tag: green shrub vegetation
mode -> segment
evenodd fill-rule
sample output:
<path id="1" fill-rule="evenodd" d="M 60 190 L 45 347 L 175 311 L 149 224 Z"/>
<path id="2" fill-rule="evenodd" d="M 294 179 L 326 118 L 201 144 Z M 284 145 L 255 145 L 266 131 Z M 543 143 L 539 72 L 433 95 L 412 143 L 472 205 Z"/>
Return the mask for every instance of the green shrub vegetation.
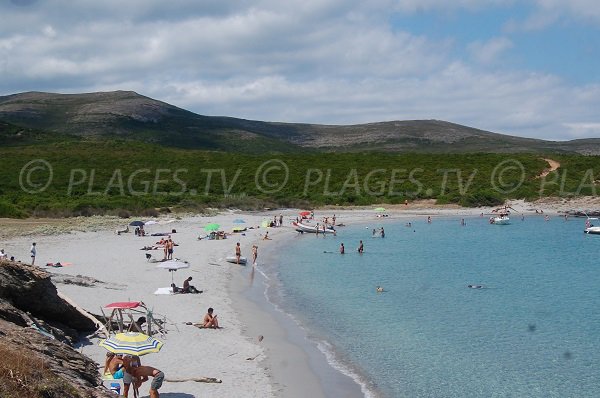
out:
<path id="1" fill-rule="evenodd" d="M 402 203 L 406 200 L 436 199 L 438 203 L 455 203 L 470 207 L 498 205 L 509 199 L 521 198 L 531 200 L 548 196 L 565 196 L 596 195 L 596 181 L 600 180 L 600 163 L 597 158 L 577 155 L 547 155 L 561 163 L 561 167 L 544 178 L 538 177 L 548 165 L 539 154 L 423 154 L 361 153 L 311 153 L 251 155 L 181 149 L 117 140 L 103 142 L 83 141 L 69 141 L 0 148 L 0 217 L 55 216 L 106 214 L 120 215 L 151 214 L 173 207 L 198 211 L 208 207 L 231 207 L 246 209 L 260 209 L 266 207 L 303 207 L 323 205 L 368 205 L 378 203 Z M 40 168 L 47 164 L 52 168 L 51 180 L 45 188 L 51 173 Z"/>

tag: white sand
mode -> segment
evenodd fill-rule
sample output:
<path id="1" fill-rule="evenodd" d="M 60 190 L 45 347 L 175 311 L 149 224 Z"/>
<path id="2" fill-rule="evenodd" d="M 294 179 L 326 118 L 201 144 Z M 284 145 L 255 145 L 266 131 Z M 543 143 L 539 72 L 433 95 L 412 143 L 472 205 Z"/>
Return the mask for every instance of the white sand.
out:
<path id="1" fill-rule="evenodd" d="M 171 285 L 170 272 L 146 261 L 145 253 L 152 253 L 155 258 L 162 258 L 162 251 L 141 251 L 141 247 L 154 244 L 160 237 L 137 237 L 132 233 L 117 236 L 113 230 L 45 236 L 31 236 L 15 238 L 3 242 L 2 246 L 9 256 L 13 255 L 19 260 L 29 260 L 29 246 L 36 240 L 38 249 L 37 266 L 51 262 L 71 262 L 72 266 L 47 269 L 55 274 L 84 275 L 105 282 L 92 287 L 85 287 L 69 284 L 57 284 L 58 289 L 90 312 L 99 313 L 104 305 L 118 301 L 142 301 L 159 317 L 166 316 L 168 332 L 162 352 L 142 357 L 142 363 L 162 369 L 168 378 L 216 377 L 224 381 L 220 384 L 189 382 L 177 383 L 165 382 L 159 391 L 171 397 L 186 398 L 208 396 L 239 397 L 317 397 L 332 396 L 331 391 L 339 388 L 343 396 L 360 396 L 360 390 L 342 377 L 335 380 L 336 385 L 327 391 L 323 376 L 315 373 L 315 361 L 323 360 L 300 343 L 304 336 L 280 324 L 290 321 L 274 312 L 261 311 L 261 305 L 244 299 L 244 291 L 250 286 L 252 265 L 244 267 L 225 262 L 224 257 L 234 254 L 235 242 L 241 242 L 242 254 L 250 259 L 252 243 L 259 243 L 259 265 L 266 247 L 283 244 L 296 233 L 289 227 L 268 229 L 273 241 L 261 241 L 264 228 L 246 231 L 245 236 L 237 235 L 224 240 L 197 240 L 197 236 L 206 234 L 201 227 L 210 222 L 218 222 L 223 230 L 231 231 L 234 219 L 244 218 L 246 227 L 258 225 L 278 212 L 259 214 L 229 212 L 212 217 L 191 217 L 165 225 L 154 225 L 146 228 L 148 233 L 178 230 L 172 237 L 177 244 L 174 257 L 189 261 L 191 268 L 175 272 L 175 281 L 179 287 L 187 276 L 193 276 L 192 284 L 205 292 L 201 294 L 153 295 L 155 289 Z M 400 216 L 415 219 L 429 215 L 435 216 L 464 217 L 490 213 L 490 209 L 463 209 L 451 206 L 441 209 L 411 204 L 407 206 L 390 206 L 387 220 L 392 221 Z M 330 216 L 335 212 L 339 221 L 348 224 L 363 222 L 379 225 L 385 219 L 378 219 L 371 208 L 349 210 L 331 209 L 318 211 L 317 216 Z M 530 214 L 532 209 L 543 208 L 546 214 L 557 214 L 558 210 L 581 208 L 585 203 L 558 202 L 537 204 L 515 202 L 510 205 L 521 212 Z M 219 330 L 199 329 L 184 323 L 200 321 L 208 308 L 213 306 L 223 328 Z M 97 346 L 98 339 L 93 339 L 92 344 L 81 347 L 83 353 L 103 364 L 105 350 Z M 289 226 L 289 218 L 296 215 L 296 210 L 283 211 L 285 224 Z M 141 388 L 142 397 L 147 396 L 149 384 Z M 259 344 L 258 335 L 265 337 Z"/>

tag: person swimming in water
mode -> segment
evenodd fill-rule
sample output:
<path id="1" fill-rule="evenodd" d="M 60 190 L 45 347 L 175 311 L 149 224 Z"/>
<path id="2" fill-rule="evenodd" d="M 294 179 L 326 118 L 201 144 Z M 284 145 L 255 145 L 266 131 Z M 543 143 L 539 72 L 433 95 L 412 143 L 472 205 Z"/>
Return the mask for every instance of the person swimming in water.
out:
<path id="1" fill-rule="evenodd" d="M 378 293 L 384 292 L 384 288 L 380 286 L 378 286 L 377 285 L 376 290 Z"/>
<path id="2" fill-rule="evenodd" d="M 483 285 L 468 285 L 469 288 L 476 289 L 482 289 L 483 287 Z"/>

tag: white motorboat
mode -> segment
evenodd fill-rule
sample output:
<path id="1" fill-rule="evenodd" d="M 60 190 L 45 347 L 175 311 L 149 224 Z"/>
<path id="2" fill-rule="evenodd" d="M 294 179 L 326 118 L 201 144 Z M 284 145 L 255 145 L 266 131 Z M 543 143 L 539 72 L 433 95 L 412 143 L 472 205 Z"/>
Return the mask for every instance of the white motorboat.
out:
<path id="1" fill-rule="evenodd" d="M 506 225 L 510 224 L 510 218 L 508 214 L 508 213 L 504 214 L 499 214 L 498 216 L 494 217 L 490 217 L 490 224 L 501 225 Z"/>
<path id="2" fill-rule="evenodd" d="M 592 221 L 597 221 L 600 219 L 596 218 L 592 218 L 588 217 L 586 221 L 584 232 L 584 233 L 589 234 L 599 234 L 600 236 L 600 226 L 594 226 L 594 224 L 592 224 Z"/>
<path id="3" fill-rule="evenodd" d="M 293 224 L 296 229 L 296 231 L 304 233 L 304 232 L 311 233 L 334 234 L 336 233 L 336 231 L 333 227 L 329 226 L 319 225 L 308 225 L 294 222 Z"/>

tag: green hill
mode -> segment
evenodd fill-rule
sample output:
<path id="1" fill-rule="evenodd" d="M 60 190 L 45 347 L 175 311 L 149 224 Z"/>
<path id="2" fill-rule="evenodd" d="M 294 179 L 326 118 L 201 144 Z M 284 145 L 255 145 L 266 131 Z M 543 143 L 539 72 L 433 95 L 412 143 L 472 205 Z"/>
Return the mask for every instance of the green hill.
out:
<path id="1" fill-rule="evenodd" d="M 0 122 L 9 127 L 2 130 L 0 137 L 4 145 L 30 143 L 36 140 L 25 140 L 17 133 L 9 133 L 16 128 L 43 139 L 67 139 L 125 139 L 174 147 L 249 153 L 299 153 L 319 151 L 353 152 L 364 151 L 449 153 L 473 153 L 477 152 L 498 153 L 571 153 L 600 154 L 600 139 L 579 140 L 562 142 L 538 140 L 498 134 L 443 121 L 432 120 L 394 121 L 344 126 L 254 121 L 228 117 L 204 116 L 128 91 L 78 94 L 61 94 L 30 92 L 0 97 Z"/>

